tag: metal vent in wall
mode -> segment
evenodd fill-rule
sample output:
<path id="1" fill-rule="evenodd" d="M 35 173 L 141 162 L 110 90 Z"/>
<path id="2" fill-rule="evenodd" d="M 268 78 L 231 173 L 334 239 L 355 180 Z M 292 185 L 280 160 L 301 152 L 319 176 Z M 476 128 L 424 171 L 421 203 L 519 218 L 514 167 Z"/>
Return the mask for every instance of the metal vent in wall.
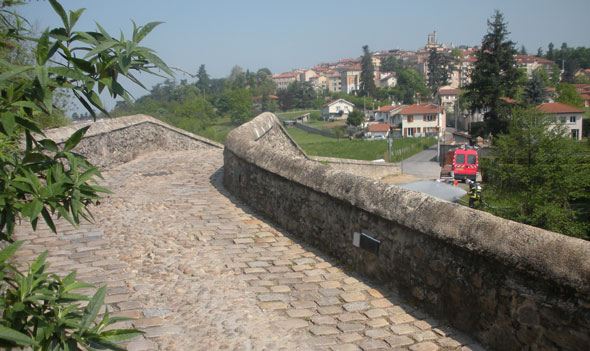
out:
<path id="1" fill-rule="evenodd" d="M 380 245 L 380 241 L 374 238 L 363 233 L 355 232 L 353 234 L 353 245 L 378 255 Z"/>

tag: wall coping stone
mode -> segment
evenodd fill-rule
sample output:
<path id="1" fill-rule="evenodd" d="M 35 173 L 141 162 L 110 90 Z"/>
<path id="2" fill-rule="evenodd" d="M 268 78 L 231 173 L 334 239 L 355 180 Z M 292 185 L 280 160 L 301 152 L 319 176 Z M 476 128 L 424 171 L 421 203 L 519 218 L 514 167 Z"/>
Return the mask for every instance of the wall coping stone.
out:
<path id="1" fill-rule="evenodd" d="M 271 148 L 255 142 L 272 128 L 279 127 L 288 138 L 278 119 L 273 113 L 264 113 L 234 130 L 227 137 L 225 149 L 240 158 L 265 170 L 318 192 L 323 193 L 386 219 L 390 220 L 472 253 L 493 259 L 517 270 L 527 272 L 541 279 L 555 282 L 560 285 L 568 286 L 586 295 L 590 294 L 590 242 L 497 217 L 490 214 L 396 186 L 358 176 L 326 166 L 311 160 L 304 154 L 300 157 L 276 152 Z"/>
<path id="2" fill-rule="evenodd" d="M 137 114 L 129 116 L 101 119 L 94 122 L 93 121 L 78 123 L 62 127 L 44 130 L 45 136 L 53 140 L 58 144 L 63 143 L 76 131 L 88 125 L 91 125 L 84 137 L 87 138 L 110 133 L 114 131 L 125 129 L 145 123 L 150 123 L 174 132 L 216 148 L 223 148 L 223 145 L 205 138 L 196 135 L 181 129 L 173 127 L 155 118 L 141 114 Z"/>

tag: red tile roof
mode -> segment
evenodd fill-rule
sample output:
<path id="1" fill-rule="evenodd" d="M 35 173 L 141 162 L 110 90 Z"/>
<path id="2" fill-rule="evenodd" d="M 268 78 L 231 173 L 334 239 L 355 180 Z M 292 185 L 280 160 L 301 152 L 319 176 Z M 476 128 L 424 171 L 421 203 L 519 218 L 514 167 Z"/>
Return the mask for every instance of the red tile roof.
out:
<path id="1" fill-rule="evenodd" d="M 500 100 L 502 100 L 508 103 L 515 104 L 515 103 L 519 103 L 520 102 L 516 100 L 511 98 L 505 97 L 501 97 Z"/>
<path id="2" fill-rule="evenodd" d="M 518 64 L 527 63 L 531 63 L 536 62 L 546 64 L 550 64 L 554 63 L 553 61 L 538 57 L 529 55 L 516 55 L 515 58 Z"/>
<path id="3" fill-rule="evenodd" d="M 425 103 L 423 104 L 419 104 L 411 105 L 402 109 L 399 114 L 409 115 L 414 114 L 430 114 L 441 113 L 443 109 L 438 105 L 429 103 Z"/>
<path id="4" fill-rule="evenodd" d="M 439 95 L 458 95 L 461 93 L 461 89 L 441 89 L 443 88 L 439 89 Z"/>
<path id="5" fill-rule="evenodd" d="M 547 114 L 564 113 L 584 113 L 584 110 L 558 102 L 554 102 L 556 103 L 544 103 L 538 106 L 539 110 Z"/>
<path id="6" fill-rule="evenodd" d="M 289 73 L 285 73 L 274 75 L 273 74 L 272 78 L 288 78 L 295 77 L 299 74 L 298 73 L 288 72 Z"/>
<path id="7" fill-rule="evenodd" d="M 383 106 L 376 110 L 376 111 L 387 112 L 392 110 L 396 107 L 389 105 L 385 105 L 387 106 Z"/>
<path id="8" fill-rule="evenodd" d="M 372 132 L 385 132 L 389 131 L 390 125 L 388 124 L 378 123 L 380 124 L 373 124 L 369 126 L 369 131 Z"/>

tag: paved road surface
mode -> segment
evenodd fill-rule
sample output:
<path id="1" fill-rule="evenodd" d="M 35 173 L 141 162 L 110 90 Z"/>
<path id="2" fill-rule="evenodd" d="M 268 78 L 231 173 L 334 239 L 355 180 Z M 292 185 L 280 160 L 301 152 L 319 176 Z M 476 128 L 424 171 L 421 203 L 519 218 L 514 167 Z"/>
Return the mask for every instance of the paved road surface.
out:
<path id="1" fill-rule="evenodd" d="M 400 163 L 400 167 L 402 167 L 402 173 L 414 175 L 424 178 L 434 179 L 438 179 L 440 175 L 440 166 L 436 160 L 437 150 L 437 144 L 428 149 L 416 154 Z"/>
<path id="2" fill-rule="evenodd" d="M 472 340 L 407 305 L 393 292 L 349 273 L 327 256 L 309 247 L 288 233 L 263 220 L 226 192 L 222 185 L 222 150 L 207 150 L 196 152 L 157 153 L 144 156 L 104 173 L 106 186 L 115 192 L 93 209 L 96 221 L 73 229 L 64 222 L 59 223 L 57 236 L 44 227 L 33 233 L 25 224 L 18 228 L 16 238 L 29 241 L 19 252 L 19 261 L 29 261 L 47 249 L 52 270 L 61 274 L 77 268 L 79 278 L 97 285 L 108 285 L 107 304 L 114 314 L 137 318 L 126 324 L 144 330 L 146 334 L 133 340 L 127 345 L 130 351 L 149 350 L 392 350 L 432 351 L 437 350 L 482 350 Z"/>

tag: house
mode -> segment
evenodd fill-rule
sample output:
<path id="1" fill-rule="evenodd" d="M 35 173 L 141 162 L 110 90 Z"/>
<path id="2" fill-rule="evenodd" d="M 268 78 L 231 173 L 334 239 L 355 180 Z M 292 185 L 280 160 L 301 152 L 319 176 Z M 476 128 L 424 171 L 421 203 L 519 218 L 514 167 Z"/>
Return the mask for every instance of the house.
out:
<path id="1" fill-rule="evenodd" d="M 324 105 L 322 109 L 322 117 L 324 120 L 331 119 L 346 119 L 349 113 L 353 111 L 354 106 L 355 105 L 343 99 L 338 99 Z"/>
<path id="2" fill-rule="evenodd" d="M 309 122 L 310 118 L 310 113 L 306 113 L 295 117 L 294 119 L 296 123 L 304 123 Z"/>
<path id="3" fill-rule="evenodd" d="M 373 124 L 369 126 L 369 129 L 367 133 L 365 133 L 365 137 L 368 139 L 386 139 L 389 133 L 391 125 L 387 123 L 376 123 L 378 124 Z"/>
<path id="4" fill-rule="evenodd" d="M 437 136 L 444 132 L 446 124 L 446 114 L 444 109 L 440 105 L 429 103 L 424 103 L 422 104 L 417 104 L 404 107 L 399 112 L 403 134 L 404 137 L 413 137 L 434 135 Z"/>
<path id="5" fill-rule="evenodd" d="M 326 76 L 327 80 L 327 83 L 328 91 L 333 92 L 340 92 L 342 87 L 342 75 L 336 72 L 332 72 Z"/>
<path id="6" fill-rule="evenodd" d="M 277 84 L 277 89 L 280 90 L 285 90 L 287 89 L 289 84 L 294 81 L 298 81 L 300 77 L 300 74 L 296 72 L 289 72 L 287 73 L 277 74 L 272 76 L 272 80 Z"/>
<path id="7" fill-rule="evenodd" d="M 360 66 L 349 66 L 341 71 L 341 91 L 350 94 L 360 89 L 360 76 L 362 70 Z"/>
<path id="8" fill-rule="evenodd" d="M 542 58 L 529 55 L 516 55 L 515 59 L 517 67 L 524 69 L 527 75 L 527 78 L 531 78 L 533 72 L 539 68 L 543 68 L 547 72 L 552 75 L 555 63 L 553 61 Z"/>
<path id="9" fill-rule="evenodd" d="M 569 135 L 576 140 L 581 140 L 582 136 L 582 117 L 584 110 L 561 103 L 556 102 L 552 103 L 544 103 L 538 106 L 539 110 L 545 114 L 554 116 L 556 123 L 561 122 L 569 129 Z"/>
<path id="10" fill-rule="evenodd" d="M 438 97 L 440 101 L 441 106 L 445 109 L 447 113 L 453 113 L 455 110 L 455 104 L 462 89 L 456 89 L 451 87 L 447 85 L 439 88 L 438 93 Z"/>
<path id="11" fill-rule="evenodd" d="M 378 86 L 382 88 L 391 88 L 397 86 L 397 81 L 396 74 L 393 72 L 382 72 L 380 77 Z"/>
<path id="12" fill-rule="evenodd" d="M 322 74 L 318 74 L 317 76 L 311 77 L 309 81 L 314 88 L 319 89 L 323 91 L 327 90 L 328 86 L 327 80 L 326 76 Z"/>
<path id="13" fill-rule="evenodd" d="M 398 113 L 405 107 L 408 105 L 399 105 L 397 106 L 385 105 L 374 111 L 374 120 L 389 124 L 395 126 L 400 127 L 401 123 L 401 117 Z"/>

